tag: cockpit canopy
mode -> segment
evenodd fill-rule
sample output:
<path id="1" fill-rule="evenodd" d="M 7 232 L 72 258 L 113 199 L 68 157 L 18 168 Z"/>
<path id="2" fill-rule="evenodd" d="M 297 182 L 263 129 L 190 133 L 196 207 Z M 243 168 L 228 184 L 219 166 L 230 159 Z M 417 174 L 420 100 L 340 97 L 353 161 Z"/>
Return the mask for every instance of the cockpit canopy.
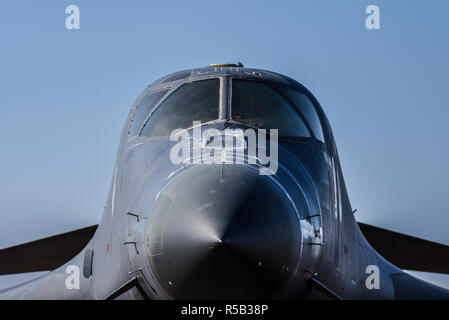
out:
<path id="1" fill-rule="evenodd" d="M 278 129 L 279 137 L 297 137 L 314 139 L 325 144 L 325 138 L 320 118 L 313 103 L 306 93 L 292 87 L 269 82 L 235 77 L 236 78 L 216 77 L 181 83 L 181 85 L 150 91 L 141 98 L 136 107 L 130 130 L 130 136 L 144 136 L 148 137 L 163 136 L 169 136 L 174 129 L 187 129 L 192 127 L 194 121 L 201 121 L 202 124 L 214 121 L 232 121 L 263 129 Z"/>
<path id="2" fill-rule="evenodd" d="M 210 79 L 183 84 L 163 101 L 151 116 L 141 132 L 141 136 L 169 136 L 174 129 L 185 129 L 192 127 L 193 121 L 209 122 L 219 118 L 219 99 L 220 83 L 219 79 Z"/>

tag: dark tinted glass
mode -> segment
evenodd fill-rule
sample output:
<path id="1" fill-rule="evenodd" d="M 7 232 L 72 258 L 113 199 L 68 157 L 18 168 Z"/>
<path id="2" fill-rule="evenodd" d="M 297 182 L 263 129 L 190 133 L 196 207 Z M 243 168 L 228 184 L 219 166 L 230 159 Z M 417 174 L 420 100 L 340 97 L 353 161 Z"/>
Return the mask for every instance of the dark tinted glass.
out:
<path id="1" fill-rule="evenodd" d="M 159 91 L 150 93 L 144 96 L 139 103 L 136 109 L 135 115 L 134 115 L 132 124 L 131 126 L 130 135 L 133 136 L 137 135 L 140 128 L 151 110 L 156 104 L 163 96 L 169 89 L 165 89 Z"/>
<path id="2" fill-rule="evenodd" d="M 309 130 L 299 114 L 279 93 L 267 85 L 258 82 L 235 79 L 232 82 L 232 119 L 244 123 L 260 128 L 271 129 L 278 129 L 279 136 L 280 135 L 307 137 L 311 137 Z"/>
<path id="3" fill-rule="evenodd" d="M 174 129 L 184 129 L 192 127 L 193 121 L 200 121 L 203 123 L 217 119 L 219 115 L 219 79 L 209 79 L 185 84 L 180 87 L 165 99 L 150 118 L 142 130 L 141 135 L 146 136 L 169 136 Z"/>
<path id="4" fill-rule="evenodd" d="M 295 105 L 304 117 L 312 131 L 316 139 L 324 143 L 324 136 L 323 131 L 319 117 L 314 106 L 308 97 L 304 94 L 300 92 L 293 90 L 286 90 L 285 92 Z"/>

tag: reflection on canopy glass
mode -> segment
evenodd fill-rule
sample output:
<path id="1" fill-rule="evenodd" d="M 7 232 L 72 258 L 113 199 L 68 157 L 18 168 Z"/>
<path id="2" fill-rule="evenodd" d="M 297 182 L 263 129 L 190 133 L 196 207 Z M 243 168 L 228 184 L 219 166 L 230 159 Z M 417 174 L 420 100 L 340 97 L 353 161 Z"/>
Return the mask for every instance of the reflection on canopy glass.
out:
<path id="1" fill-rule="evenodd" d="M 200 121 L 203 123 L 218 119 L 219 115 L 219 90 L 220 86 L 219 79 L 208 79 L 184 84 L 165 99 L 156 110 L 145 125 L 141 133 L 142 136 L 169 136 L 174 129 L 186 129 L 192 127 L 193 121 Z"/>
<path id="2" fill-rule="evenodd" d="M 139 103 L 136 109 L 135 115 L 134 115 L 132 124 L 130 132 L 130 135 L 133 136 L 137 135 L 144 121 L 147 117 L 149 113 L 156 104 L 164 95 L 169 89 L 164 89 L 154 92 L 150 93 L 144 96 Z"/>
<path id="3" fill-rule="evenodd" d="M 279 135 L 306 137 L 311 137 L 309 130 L 299 114 L 279 93 L 267 85 L 259 82 L 234 79 L 232 82 L 232 119 L 244 123 L 260 128 L 271 129 L 278 129 Z"/>
<path id="4" fill-rule="evenodd" d="M 294 103 L 297 108 L 305 118 L 314 135 L 316 139 L 324 143 L 324 135 L 320 120 L 318 115 L 314 106 L 308 97 L 304 94 L 295 90 L 288 89 L 284 91 L 290 100 Z"/>

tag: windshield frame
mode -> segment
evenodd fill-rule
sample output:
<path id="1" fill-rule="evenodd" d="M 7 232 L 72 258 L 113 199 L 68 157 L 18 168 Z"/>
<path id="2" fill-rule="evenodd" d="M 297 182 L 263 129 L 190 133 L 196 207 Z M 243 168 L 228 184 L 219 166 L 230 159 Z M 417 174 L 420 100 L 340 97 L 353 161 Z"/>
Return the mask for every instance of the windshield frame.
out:
<path id="1" fill-rule="evenodd" d="M 149 122 L 152 116 L 163 102 L 182 86 L 188 84 L 196 82 L 214 79 L 218 79 L 219 83 L 219 91 L 218 93 L 219 97 L 218 112 L 218 116 L 216 119 L 201 123 L 201 125 L 205 124 L 209 124 L 213 123 L 222 122 L 221 118 L 223 107 L 223 84 L 224 80 L 222 75 L 216 75 L 210 76 L 199 77 L 192 80 L 184 81 L 178 83 L 171 86 L 167 93 L 158 101 L 150 111 L 145 119 L 142 124 L 138 132 L 137 137 L 142 138 L 151 138 L 170 137 L 166 135 L 148 136 L 142 135 L 142 132 L 147 123 Z M 193 124 L 187 128 L 184 128 L 184 130 L 189 130 L 193 128 Z"/>
<path id="2" fill-rule="evenodd" d="M 299 116 L 304 123 L 311 137 L 301 136 L 279 135 L 280 138 L 291 140 L 304 140 L 316 142 L 324 151 L 329 152 L 328 148 L 329 140 L 328 130 L 322 117 L 322 114 L 318 103 L 311 93 L 306 89 L 302 90 L 299 86 L 290 85 L 260 78 L 250 78 L 243 76 L 223 74 L 208 75 L 200 76 L 183 81 L 178 81 L 171 83 L 164 83 L 162 87 L 148 88 L 149 90 L 142 94 L 142 97 L 154 92 L 164 89 L 168 89 L 164 96 L 154 105 L 142 123 L 138 131 L 136 136 L 128 137 L 132 139 L 134 138 L 157 139 L 169 136 L 145 136 L 141 135 L 143 129 L 152 116 L 163 102 L 169 97 L 178 89 L 185 84 L 212 79 L 219 79 L 219 103 L 218 107 L 219 111 L 218 118 L 207 122 L 202 122 L 201 125 L 223 123 L 228 122 L 252 127 L 258 129 L 249 124 L 241 122 L 232 118 L 232 97 L 233 99 L 232 84 L 234 79 L 239 80 L 258 82 L 263 84 L 269 87 L 282 97 Z M 324 134 L 324 142 L 317 139 L 310 125 L 296 104 L 289 98 L 287 94 L 282 91 L 291 90 L 296 91 L 306 96 L 312 104 L 319 119 L 321 128 Z M 193 125 L 184 129 L 189 130 L 193 128 Z M 140 103 L 140 98 L 136 104 Z"/>
<path id="3" fill-rule="evenodd" d="M 278 94 L 285 100 L 300 117 L 304 123 L 311 137 L 303 136 L 299 136 L 279 134 L 279 137 L 291 139 L 306 139 L 315 141 L 322 145 L 326 145 L 326 143 L 321 141 L 316 138 L 314 133 L 308 122 L 302 113 L 296 105 L 281 89 L 287 89 L 297 91 L 305 95 L 309 99 L 313 106 L 316 113 L 316 107 L 313 101 L 306 92 L 303 92 L 294 87 L 275 83 L 272 81 L 265 81 L 262 79 L 254 79 L 242 77 L 232 77 L 229 84 L 228 107 L 227 113 L 229 117 L 228 121 L 233 121 L 231 122 L 242 124 L 256 128 L 251 125 L 237 120 L 232 118 L 232 108 L 233 90 L 232 92 L 233 84 L 233 80 L 240 80 L 252 82 L 261 83 L 269 87 Z M 322 122 L 320 117 L 320 125 L 322 129 L 323 127 Z M 319 115 L 317 111 L 318 118 Z"/>

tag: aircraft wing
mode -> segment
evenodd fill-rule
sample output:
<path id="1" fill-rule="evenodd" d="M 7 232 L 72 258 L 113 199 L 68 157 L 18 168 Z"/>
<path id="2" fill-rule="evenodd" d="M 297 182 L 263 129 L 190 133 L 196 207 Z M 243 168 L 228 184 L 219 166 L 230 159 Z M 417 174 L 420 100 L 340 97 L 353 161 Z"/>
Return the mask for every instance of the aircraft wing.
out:
<path id="1" fill-rule="evenodd" d="M 81 251 L 94 235 L 98 225 L 88 227 L 53 236 L 0 250 L 0 275 L 30 272 L 52 270 L 69 261 Z M 386 259 L 398 267 L 402 269 L 449 274 L 449 246 L 411 236 L 358 222 L 359 227 L 367 240 L 376 251 Z"/>
<path id="2" fill-rule="evenodd" d="M 384 229 L 359 222 L 358 225 L 367 240 L 376 251 L 386 259 L 398 267 L 402 269 L 431 272 L 449 274 L 449 246 L 418 238 L 404 234 Z"/>
<path id="3" fill-rule="evenodd" d="M 87 244 L 93 236 L 98 226 L 94 225 L 88 227 L 64 233 L 0 250 L 0 275 L 20 273 L 53 270 L 69 261 L 79 253 Z"/>

